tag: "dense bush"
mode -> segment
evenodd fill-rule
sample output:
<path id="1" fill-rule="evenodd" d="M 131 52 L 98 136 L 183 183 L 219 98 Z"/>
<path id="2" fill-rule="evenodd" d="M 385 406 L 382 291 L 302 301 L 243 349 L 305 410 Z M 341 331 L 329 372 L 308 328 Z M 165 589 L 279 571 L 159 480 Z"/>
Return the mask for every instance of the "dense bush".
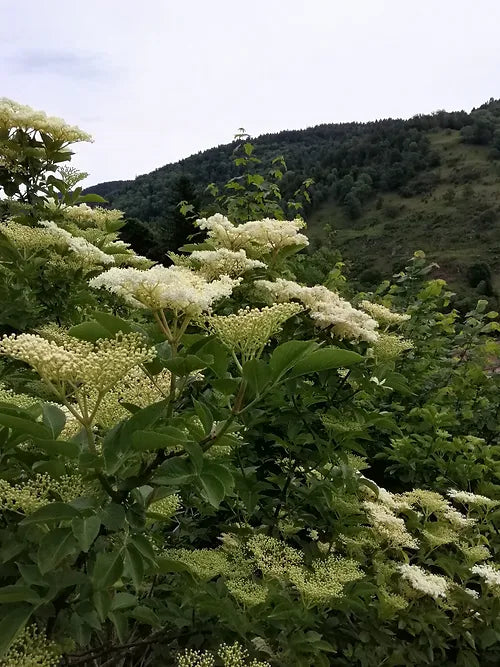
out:
<path id="1" fill-rule="evenodd" d="M 354 294 L 343 277 L 338 256 L 323 285 L 309 283 L 308 276 L 324 275 L 328 257 L 321 249 L 304 256 L 308 242 L 301 219 L 286 220 L 276 174 L 254 178 L 251 144 L 244 148 L 247 174 L 230 193 L 215 193 L 221 211 L 195 222 L 202 241 L 171 256 L 172 266 L 149 263 L 119 241 L 120 213 L 80 204 L 77 185 L 48 158 L 32 172 L 23 153 L 26 140 L 34 142 L 39 156 L 64 132 L 63 150 L 83 133 L 4 99 L 0 106 L 2 183 L 13 184 L 21 173 L 20 190 L 7 185 L 8 207 L 2 228 L 2 284 L 7 306 L 0 350 L 4 360 L 0 393 L 0 517 L 0 665 L 177 665 L 181 667 L 293 665 L 497 665 L 500 658 L 499 479 L 498 375 L 493 372 L 497 316 L 481 303 L 462 320 L 450 307 L 445 282 L 428 278 L 432 268 L 418 252 L 408 268 L 370 294 Z"/>

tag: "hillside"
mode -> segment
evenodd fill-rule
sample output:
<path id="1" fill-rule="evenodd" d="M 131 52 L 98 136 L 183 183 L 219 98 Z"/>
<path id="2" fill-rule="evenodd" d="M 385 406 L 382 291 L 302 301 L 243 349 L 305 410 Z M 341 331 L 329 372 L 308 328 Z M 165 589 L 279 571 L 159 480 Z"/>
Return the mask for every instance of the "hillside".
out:
<path id="1" fill-rule="evenodd" d="M 285 197 L 289 197 L 305 178 L 313 177 L 312 203 L 305 211 L 311 235 L 321 240 L 326 223 L 337 230 L 336 242 L 352 273 L 363 284 L 368 285 L 398 269 L 414 250 L 421 249 L 440 265 L 439 273 L 448 280 L 461 295 L 492 294 L 500 288 L 500 101 L 491 100 L 470 113 L 441 111 L 404 120 L 387 119 L 368 123 L 329 124 L 301 130 L 264 135 L 252 140 L 264 168 L 279 154 L 284 155 L 288 169 L 280 186 Z M 208 150 L 129 181 L 102 183 L 87 189 L 107 198 L 112 206 L 123 209 L 149 237 L 148 243 L 153 257 L 157 248 L 162 255 L 165 247 L 175 247 L 176 205 L 181 199 L 193 200 L 201 209 L 206 202 L 205 187 L 210 182 L 221 184 L 239 174 L 231 159 L 235 142 Z"/>

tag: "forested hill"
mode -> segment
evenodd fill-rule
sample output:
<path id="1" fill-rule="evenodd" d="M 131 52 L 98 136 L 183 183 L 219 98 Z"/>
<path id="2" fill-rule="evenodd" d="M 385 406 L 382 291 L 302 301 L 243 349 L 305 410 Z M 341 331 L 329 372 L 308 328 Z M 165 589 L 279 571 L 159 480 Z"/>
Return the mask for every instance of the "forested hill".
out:
<path id="1" fill-rule="evenodd" d="M 306 213 L 311 235 L 321 237 L 325 223 L 337 230 L 337 243 L 344 257 L 351 262 L 352 270 L 366 285 L 394 270 L 416 249 L 423 249 L 440 264 L 443 275 L 455 285 L 489 294 L 497 288 L 495 275 L 500 272 L 500 100 L 492 100 L 468 113 L 439 111 L 430 115 L 419 115 L 407 120 L 389 119 L 366 123 L 325 124 L 303 130 L 295 130 L 263 135 L 251 140 L 264 167 L 277 155 L 284 155 L 288 169 L 280 185 L 284 197 L 291 196 L 304 179 L 313 177 L 312 201 Z M 175 226 L 179 218 L 176 204 L 184 198 L 202 205 L 208 182 L 222 184 L 239 173 L 231 159 L 236 143 L 231 143 L 202 152 L 129 181 L 115 181 L 99 184 L 88 189 L 105 197 L 112 206 L 124 210 L 128 216 L 147 224 L 149 243 L 162 250 L 175 241 Z"/>

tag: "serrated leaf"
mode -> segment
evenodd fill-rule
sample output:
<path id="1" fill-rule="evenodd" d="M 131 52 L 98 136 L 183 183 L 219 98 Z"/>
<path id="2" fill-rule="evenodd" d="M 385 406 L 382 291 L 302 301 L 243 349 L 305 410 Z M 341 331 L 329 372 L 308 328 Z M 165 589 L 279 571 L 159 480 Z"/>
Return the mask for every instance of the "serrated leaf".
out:
<path id="1" fill-rule="evenodd" d="M 53 404 L 47 403 L 42 404 L 43 421 L 44 425 L 51 431 L 51 437 L 55 439 L 58 437 L 65 425 L 66 421 L 66 415 L 62 410 Z"/>
<path id="2" fill-rule="evenodd" d="M 87 552 L 99 533 L 101 522 L 98 516 L 89 516 L 91 517 L 77 518 L 72 521 L 72 531 L 82 551 Z"/>
<path id="3" fill-rule="evenodd" d="M 33 607 L 26 605 L 22 605 L 13 609 L 9 609 L 8 613 L 0 620 L 0 660 L 4 657 L 8 649 L 17 636 L 22 632 L 33 612 Z"/>
<path id="4" fill-rule="evenodd" d="M 56 568 L 59 563 L 66 557 L 75 551 L 77 544 L 70 528 L 56 528 L 42 538 L 39 546 L 37 558 L 39 568 L 41 573 L 44 574 Z"/>
<path id="5" fill-rule="evenodd" d="M 93 570 L 92 578 L 94 590 L 98 591 L 110 587 L 113 583 L 119 579 L 123 571 L 123 556 L 121 551 L 115 551 L 107 553 L 103 552 L 98 553 L 96 559 Z"/>
<path id="6" fill-rule="evenodd" d="M 298 341 L 292 340 L 278 346 L 273 352 L 270 359 L 269 364 L 274 378 L 277 378 L 289 370 L 295 365 L 308 353 L 317 345 L 311 341 Z"/>
<path id="7" fill-rule="evenodd" d="M 292 378 L 302 375 L 314 372 L 319 372 L 344 367 L 348 367 L 362 361 L 363 357 L 355 352 L 338 348 L 329 347 L 325 347 L 313 351 L 295 365 L 287 377 Z"/>
<path id="8" fill-rule="evenodd" d="M 210 504 L 216 508 L 218 508 L 225 495 L 225 490 L 224 485 L 216 476 L 209 474 L 204 474 L 200 478 L 200 482 L 202 489 L 202 495 Z"/>
<path id="9" fill-rule="evenodd" d="M 95 342 L 100 339 L 106 339 L 112 337 L 112 334 L 102 325 L 95 321 L 88 321 L 72 327 L 69 331 L 69 335 L 84 341 Z"/>
<path id="10" fill-rule="evenodd" d="M 35 523 L 46 523 L 56 521 L 70 520 L 80 516 L 80 512 L 70 505 L 62 502 L 52 502 L 40 508 L 31 514 L 27 516 L 22 520 L 21 524 L 24 525 Z"/>

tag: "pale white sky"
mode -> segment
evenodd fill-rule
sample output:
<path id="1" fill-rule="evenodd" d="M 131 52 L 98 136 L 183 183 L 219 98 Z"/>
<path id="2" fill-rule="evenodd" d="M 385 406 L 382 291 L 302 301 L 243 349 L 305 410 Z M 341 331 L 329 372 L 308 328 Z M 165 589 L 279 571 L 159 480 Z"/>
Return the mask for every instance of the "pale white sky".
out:
<path id="1" fill-rule="evenodd" d="M 86 183 L 131 178 L 210 147 L 230 141 L 236 129 L 243 126 L 252 134 L 307 127 L 321 123 L 409 116 L 441 109 L 469 109 L 500 95 L 500 50 L 498 46 L 500 3 L 496 0 L 283 0 L 71 0 L 0 0 L 0 95 L 60 116 L 94 134 L 95 144 L 81 145 L 72 163 L 92 174 Z"/>

